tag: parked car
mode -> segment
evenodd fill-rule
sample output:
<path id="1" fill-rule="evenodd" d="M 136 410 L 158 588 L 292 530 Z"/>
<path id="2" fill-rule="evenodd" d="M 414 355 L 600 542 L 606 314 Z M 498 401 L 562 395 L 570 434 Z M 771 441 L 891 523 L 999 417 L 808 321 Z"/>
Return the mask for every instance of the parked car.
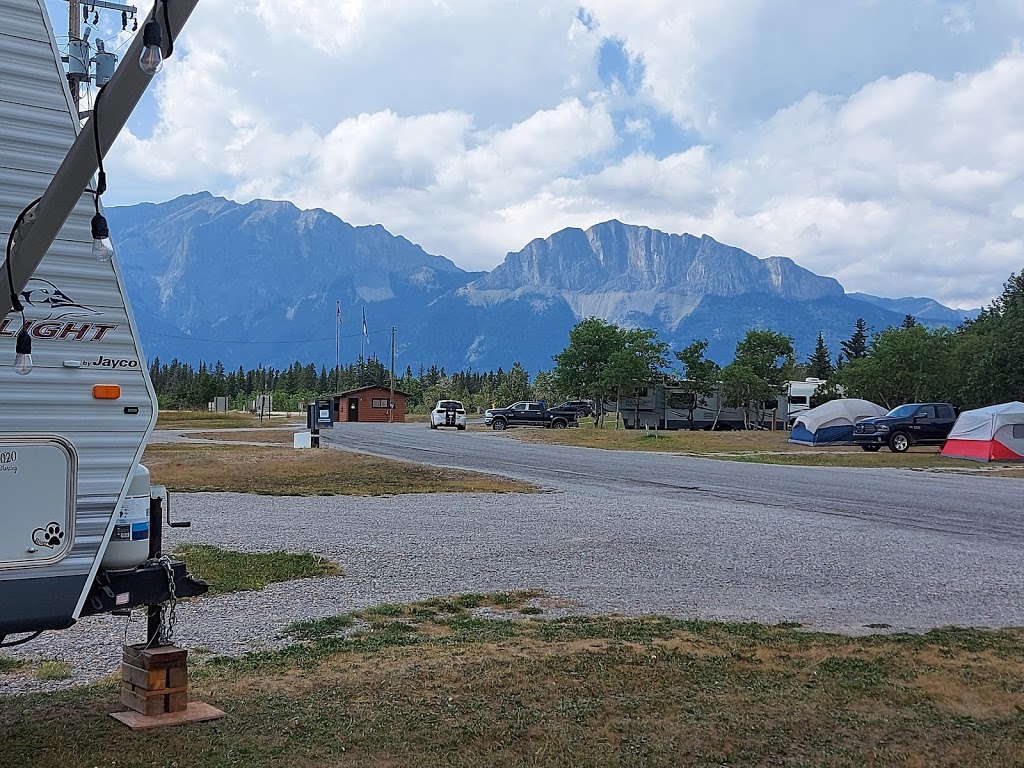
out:
<path id="1" fill-rule="evenodd" d="M 955 408 L 950 403 L 914 403 L 899 406 L 883 416 L 867 418 L 857 422 L 854 427 L 853 441 L 865 451 L 874 452 L 886 444 L 892 452 L 904 452 L 914 445 L 940 445 L 945 441 L 955 422 L 957 414 Z"/>
<path id="2" fill-rule="evenodd" d="M 594 404 L 592 400 L 570 400 L 557 407 L 564 409 L 575 408 L 579 417 L 589 417 L 595 414 Z"/>
<path id="3" fill-rule="evenodd" d="M 462 402 L 453 400 L 439 400 L 430 415 L 430 428 L 435 429 L 442 427 L 455 427 L 459 430 L 466 430 L 467 414 Z"/>
<path id="4" fill-rule="evenodd" d="M 578 415 L 576 409 L 564 407 L 547 408 L 543 401 L 521 401 L 504 408 L 496 408 L 485 410 L 484 423 L 497 431 L 518 427 L 539 427 L 560 429 L 578 426 Z"/>

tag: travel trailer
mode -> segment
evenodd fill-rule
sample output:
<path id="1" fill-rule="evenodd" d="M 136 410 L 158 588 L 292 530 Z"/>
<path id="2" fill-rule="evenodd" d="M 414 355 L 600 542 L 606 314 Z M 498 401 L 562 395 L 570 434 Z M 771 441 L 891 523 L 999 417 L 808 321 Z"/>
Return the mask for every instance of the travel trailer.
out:
<path id="1" fill-rule="evenodd" d="M 784 409 L 786 413 L 786 424 L 790 428 L 800 413 L 809 410 L 811 406 L 811 399 L 819 387 L 825 384 L 826 380 L 810 377 L 800 381 L 787 381 L 784 394 L 785 404 L 780 403 L 780 410 Z"/>
<path id="2" fill-rule="evenodd" d="M 695 397 L 685 382 L 667 382 L 651 385 L 639 391 L 636 396 L 621 397 L 617 406 L 613 400 L 604 404 L 605 413 L 618 410 L 626 428 L 687 429 L 708 429 L 733 430 L 754 428 L 779 429 L 789 428 L 800 413 L 809 409 L 812 395 L 826 381 L 814 377 L 799 381 L 788 381 L 777 399 L 760 403 L 750 402 L 746 408 L 725 406 L 721 388 L 696 403 L 691 427 L 689 408 Z"/>
<path id="3" fill-rule="evenodd" d="M 165 493 L 149 486 L 148 474 L 139 462 L 156 421 L 156 401 L 116 257 L 112 252 L 100 201 L 104 183 L 100 162 L 153 76 L 139 66 L 140 55 L 155 55 L 141 30 L 96 100 L 94 111 L 82 127 L 43 0 L 0 0 L 0 236 L 7 245 L 0 275 L 0 441 L 0 645 L 25 641 L 21 634 L 66 628 L 84 615 L 159 603 L 175 595 L 200 594 L 206 586 L 189 579 L 182 563 L 151 561 L 150 514 L 165 506 Z M 168 29 L 180 31 L 197 0 L 177 0 L 155 8 L 164 48 L 170 50 Z"/>
<path id="4" fill-rule="evenodd" d="M 695 397 L 684 382 L 669 382 L 649 386 L 638 391 L 635 396 L 621 397 L 617 404 L 613 401 L 605 401 L 604 406 L 605 413 L 618 411 L 626 428 L 653 429 L 697 429 L 738 430 L 771 425 L 776 403 L 769 403 L 767 408 L 759 408 L 758 404 L 750 403 L 747 408 L 725 406 L 724 396 L 720 388 L 695 404 L 691 426 L 689 408 Z"/>

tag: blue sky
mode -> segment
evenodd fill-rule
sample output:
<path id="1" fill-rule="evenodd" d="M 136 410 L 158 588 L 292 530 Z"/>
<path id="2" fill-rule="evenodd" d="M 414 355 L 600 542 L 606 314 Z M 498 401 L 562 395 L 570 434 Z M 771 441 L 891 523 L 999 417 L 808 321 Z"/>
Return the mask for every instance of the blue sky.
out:
<path id="1" fill-rule="evenodd" d="M 956 306 L 978 306 L 996 295 L 1010 272 L 1024 269 L 1024 186 L 1020 180 L 1024 141 L 1024 0 L 770 0 L 593 0 L 581 3 L 556 0 L 296 0 L 292 2 L 201 0 L 170 60 L 109 158 L 110 204 L 158 201 L 202 189 L 243 202 L 254 198 L 288 199 L 305 208 L 322 207 L 355 224 L 379 223 L 468 269 L 489 269 L 536 237 L 613 218 L 673 232 L 703 233 L 761 256 L 784 255 L 855 290 L 890 296 L 927 295 Z M 66 23 L 66 3 L 47 0 L 58 34 Z M 121 22 L 113 13 L 103 16 L 95 36 L 108 37 Z"/>

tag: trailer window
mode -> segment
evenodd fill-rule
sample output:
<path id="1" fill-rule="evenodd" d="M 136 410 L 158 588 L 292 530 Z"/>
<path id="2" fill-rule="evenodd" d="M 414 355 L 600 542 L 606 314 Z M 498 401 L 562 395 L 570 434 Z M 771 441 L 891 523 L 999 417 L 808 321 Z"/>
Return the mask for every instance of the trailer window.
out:
<path id="1" fill-rule="evenodd" d="M 790 396 L 789 399 L 790 404 L 797 405 L 808 405 L 808 396 Z"/>
<path id="2" fill-rule="evenodd" d="M 696 406 L 696 394 L 689 392 L 672 392 L 667 395 L 666 402 L 667 407 L 673 409 L 688 409 Z"/>

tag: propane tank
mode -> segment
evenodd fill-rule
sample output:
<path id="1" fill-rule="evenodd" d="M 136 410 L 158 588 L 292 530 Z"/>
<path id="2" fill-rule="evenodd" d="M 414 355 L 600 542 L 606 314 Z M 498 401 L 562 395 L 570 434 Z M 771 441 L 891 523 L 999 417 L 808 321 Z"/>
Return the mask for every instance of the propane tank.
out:
<path id="1" fill-rule="evenodd" d="M 112 570 L 133 568 L 147 560 L 149 555 L 150 521 L 150 471 L 140 463 L 136 467 L 128 492 L 121 507 L 109 542 L 101 563 L 102 567 Z"/>

